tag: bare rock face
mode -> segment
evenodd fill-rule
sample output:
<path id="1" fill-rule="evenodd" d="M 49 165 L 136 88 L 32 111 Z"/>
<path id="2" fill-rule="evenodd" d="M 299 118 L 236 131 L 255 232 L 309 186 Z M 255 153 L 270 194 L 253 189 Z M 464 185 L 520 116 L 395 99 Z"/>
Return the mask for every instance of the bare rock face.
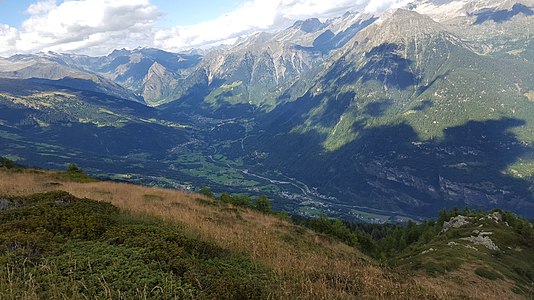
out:
<path id="1" fill-rule="evenodd" d="M 503 216 L 501 212 L 497 211 L 493 213 L 489 215 L 488 214 L 488 219 L 494 220 L 497 224 L 498 223 L 502 222 L 503 218 Z"/>
<path id="2" fill-rule="evenodd" d="M 442 230 L 442 232 L 445 232 L 451 228 L 458 228 L 471 223 L 468 221 L 468 217 L 466 217 L 462 215 L 458 215 L 458 216 L 451 218 L 448 222 L 444 222 Z"/>
<path id="3" fill-rule="evenodd" d="M 472 236 L 460 239 L 463 240 L 471 242 L 476 245 L 481 245 L 485 247 L 490 250 L 496 251 L 500 251 L 499 247 L 489 238 L 490 237 L 488 236 L 493 234 L 490 232 L 480 232 L 478 236 Z"/>
<path id="4" fill-rule="evenodd" d="M 478 252 L 479 250 L 475 247 L 474 246 L 461 244 L 453 241 L 449 242 L 448 245 L 450 247 L 459 246 L 464 247 L 464 248 L 473 250 Z"/>
<path id="5" fill-rule="evenodd" d="M 162 65 L 157 62 L 154 62 L 148 71 L 143 81 L 143 96 L 146 102 L 151 105 L 156 104 L 160 101 L 172 97 L 172 94 L 177 85 L 177 75 L 172 72 L 168 70 Z"/>
<path id="6" fill-rule="evenodd" d="M 422 252 L 420 253 L 422 254 L 426 254 L 431 252 L 438 251 L 436 249 L 432 248 L 429 249 Z"/>

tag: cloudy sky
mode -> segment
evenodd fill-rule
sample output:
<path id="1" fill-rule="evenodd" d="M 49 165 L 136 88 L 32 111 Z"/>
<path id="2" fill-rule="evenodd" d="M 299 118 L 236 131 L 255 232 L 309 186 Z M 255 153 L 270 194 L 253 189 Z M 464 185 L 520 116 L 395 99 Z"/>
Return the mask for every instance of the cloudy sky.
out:
<path id="1" fill-rule="evenodd" d="M 389 8 L 400 6 L 410 1 L 406 0 L 216 0 L 57 0 L 0 0 L 0 56 L 9 56 L 16 53 L 33 53 L 43 51 L 68 52 L 95 55 L 104 55 L 117 48 L 155 47 L 171 51 L 178 51 L 228 41 L 236 37 L 259 31 L 266 31 L 288 25 L 295 21 L 312 17 L 327 18 L 340 15 L 347 11 L 363 11 L 371 13 L 379 13 Z"/>

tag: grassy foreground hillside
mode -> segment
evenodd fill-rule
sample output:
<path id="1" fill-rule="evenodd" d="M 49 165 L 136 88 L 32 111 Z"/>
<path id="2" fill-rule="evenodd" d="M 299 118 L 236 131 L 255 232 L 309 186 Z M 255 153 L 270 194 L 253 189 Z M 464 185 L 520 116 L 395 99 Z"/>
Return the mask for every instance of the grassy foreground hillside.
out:
<path id="1" fill-rule="evenodd" d="M 456 269 L 454 275 L 447 273 L 430 276 L 426 273 L 403 267 L 389 268 L 329 235 L 319 234 L 279 217 L 215 201 L 200 195 L 112 182 L 77 182 L 63 173 L 44 171 L 0 168 L 0 299 L 80 299 L 89 298 L 110 299 L 325 299 L 519 299 L 533 297 L 528 291 L 513 291 L 514 283 L 507 277 L 482 276 L 472 272 L 482 264 L 477 259 L 471 265 Z"/>

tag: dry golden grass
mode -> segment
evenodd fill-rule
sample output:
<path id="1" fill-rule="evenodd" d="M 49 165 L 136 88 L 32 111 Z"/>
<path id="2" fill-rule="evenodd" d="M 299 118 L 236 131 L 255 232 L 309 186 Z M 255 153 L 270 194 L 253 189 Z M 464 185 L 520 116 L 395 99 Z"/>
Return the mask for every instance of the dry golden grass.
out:
<path id="1" fill-rule="evenodd" d="M 472 299 L 492 299 L 499 300 L 504 299 L 515 300 L 524 299 L 524 297 L 510 292 L 514 286 L 513 282 L 503 280 L 493 281 L 484 279 L 476 275 L 473 271 L 479 266 L 473 265 L 464 265 L 459 269 L 448 273 L 442 276 L 434 278 L 424 278 L 420 277 L 415 281 L 419 284 L 440 293 L 447 293 L 450 298 L 460 298 L 465 299 L 467 294 Z"/>
<path id="2" fill-rule="evenodd" d="M 228 206 L 216 207 L 203 204 L 195 200 L 202 197 L 200 195 L 113 182 L 79 183 L 61 181 L 55 172 L 29 171 L 20 172 L 0 171 L 0 195 L 24 195 L 60 189 L 69 192 L 77 197 L 109 202 L 120 208 L 133 214 L 154 217 L 170 222 L 177 223 L 187 231 L 198 236 L 202 239 L 215 242 L 222 247 L 247 256 L 269 267 L 274 273 L 279 285 L 276 294 L 271 296 L 275 299 L 448 299 L 458 297 L 463 293 L 450 293 L 452 288 L 444 288 L 437 282 L 420 277 L 416 280 L 395 275 L 380 266 L 353 248 L 275 217 L 248 210 Z M 473 290 L 468 293 L 479 299 L 493 298 Z"/>

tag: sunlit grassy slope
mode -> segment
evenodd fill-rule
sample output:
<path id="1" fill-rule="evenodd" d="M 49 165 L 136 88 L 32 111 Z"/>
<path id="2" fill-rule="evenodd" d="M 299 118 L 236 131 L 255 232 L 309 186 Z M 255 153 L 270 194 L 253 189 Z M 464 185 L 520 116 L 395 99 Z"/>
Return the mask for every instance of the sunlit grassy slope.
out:
<path id="1" fill-rule="evenodd" d="M 61 173 L 35 170 L 14 171 L 0 170 L 0 215 L 5 226 L 0 225 L 0 242 L 18 246 L 0 249 L 0 299 L 77 298 L 131 299 L 152 298 L 169 299 L 182 298 L 347 299 L 446 299 L 459 297 L 478 299 L 510 299 L 523 297 L 511 292 L 509 281 L 493 281 L 471 274 L 467 282 L 446 277 L 427 278 L 425 274 L 398 272 L 387 268 L 353 248 L 327 236 L 318 234 L 278 217 L 212 201 L 200 195 L 112 182 L 98 182 L 80 183 L 71 181 Z M 56 193 L 27 196 L 61 189 L 71 194 Z M 472 273 L 459 269 L 455 275 L 466 276 Z M 39 251 L 23 245 L 36 245 L 44 249 Z M 126 281 L 120 276 L 132 277 L 132 281 Z M 25 222 L 24 220 L 37 220 L 42 223 Z M 13 217 L 12 213 L 18 213 L 22 218 Z M 28 243 L 13 243 L 17 239 Z"/>

